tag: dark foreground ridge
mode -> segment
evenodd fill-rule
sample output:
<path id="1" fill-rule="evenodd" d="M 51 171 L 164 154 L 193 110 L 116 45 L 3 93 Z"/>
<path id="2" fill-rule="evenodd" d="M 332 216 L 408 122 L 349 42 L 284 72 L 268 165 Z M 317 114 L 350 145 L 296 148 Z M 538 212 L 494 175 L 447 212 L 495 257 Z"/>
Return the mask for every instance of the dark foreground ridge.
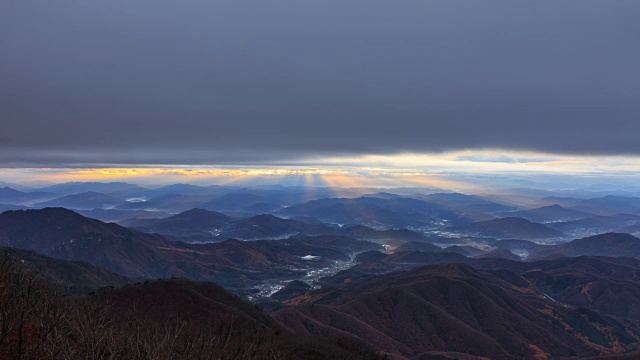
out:
<path id="1" fill-rule="evenodd" d="M 115 289 L 104 289 L 85 297 L 68 297 L 56 286 L 11 257 L 4 257 L 0 262 L 0 303 L 3 315 L 0 319 L 0 359 L 108 359 L 356 359 L 375 359 L 379 357 L 374 349 L 356 340 L 346 337 L 324 337 L 301 335 L 282 326 L 254 306 L 245 302 L 213 283 L 195 282 L 184 279 L 155 280 Z"/>

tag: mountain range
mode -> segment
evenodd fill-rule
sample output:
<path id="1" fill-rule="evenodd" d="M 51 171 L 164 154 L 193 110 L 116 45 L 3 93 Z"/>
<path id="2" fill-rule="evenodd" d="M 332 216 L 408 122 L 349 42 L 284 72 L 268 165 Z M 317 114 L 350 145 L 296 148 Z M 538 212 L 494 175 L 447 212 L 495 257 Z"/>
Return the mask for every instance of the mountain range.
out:
<path id="1" fill-rule="evenodd" d="M 622 233 L 607 233 L 574 240 L 563 244 L 537 247 L 531 250 L 530 258 L 533 259 L 559 255 L 566 256 L 599 256 L 622 257 L 636 257 L 640 258 L 640 239 L 628 234 Z"/>
<path id="2" fill-rule="evenodd" d="M 332 235 L 347 236 L 359 239 L 370 240 L 409 241 L 428 241 L 426 237 L 418 233 L 404 229 L 377 230 L 362 225 L 342 226 L 329 226 L 318 221 L 307 222 L 293 219 L 284 219 L 268 214 L 258 215 L 247 218 L 236 218 L 218 212 L 201 209 L 193 209 L 169 217 L 158 219 L 131 219 L 119 222 L 121 225 L 133 228 L 148 233 L 158 233 L 179 240 L 191 242 L 216 242 L 232 238 L 246 240 L 269 239 L 278 239 L 296 235 Z"/>
<path id="3" fill-rule="evenodd" d="M 215 281 L 231 288 L 243 287 L 267 280 L 300 278 L 313 269 L 332 267 L 336 261 L 349 262 L 352 253 L 376 249 L 382 249 L 381 245 L 340 236 L 295 237 L 279 241 L 262 241 L 246 242 L 235 240 L 209 244 L 189 244 L 172 240 L 157 234 L 146 234 L 114 224 L 86 218 L 72 211 L 60 208 L 49 208 L 41 210 L 9 211 L 0 214 L 0 245 L 32 250 L 42 254 L 62 259 L 85 261 L 127 276 L 154 278 L 180 276 L 198 280 Z M 306 255 L 319 256 L 318 262 L 305 260 Z"/>
<path id="4" fill-rule="evenodd" d="M 349 198 L 322 188 L 271 186 L 252 187 L 175 185 L 147 188 L 120 183 L 72 183 L 44 189 L 5 190 L 4 194 L 27 205 L 4 204 L 0 216 L 0 277 L 8 274 L 4 267 L 11 260 L 37 278 L 37 286 L 58 291 L 42 299 L 61 299 L 72 314 L 99 308 L 112 325 L 103 325 L 112 340 L 129 328 L 139 332 L 109 346 L 136 352 L 127 341 L 141 341 L 148 351 L 167 351 L 157 336 L 174 336 L 220 354 L 229 349 L 245 356 L 275 356 L 270 351 L 280 351 L 280 358 L 305 358 L 484 359 L 616 358 L 640 353 L 640 287 L 640 239 L 629 234 L 640 222 L 640 217 L 632 213 L 608 214 L 615 208 L 633 212 L 633 196 L 595 197 L 557 192 L 522 192 L 516 202 L 500 196 L 451 193 L 420 194 L 406 188 L 400 193 L 364 188 L 345 191 Z M 56 341 L 74 351 L 82 342 L 76 333 Z M 0 326 L 0 357 L 12 352 L 18 343 L 5 341 Z M 178 323 L 191 329 L 177 336 L 168 324 L 175 320 L 171 309 L 177 309 Z M 0 292 L 0 300 L 23 295 L 21 282 L 12 282 L 18 292 Z M 24 209 L 51 204 L 78 208 L 77 212 L 63 208 Z M 215 346 L 214 339 L 230 339 L 226 350 Z M 536 208 L 537 195 L 555 203 Z M 607 203 L 600 212 L 587 209 L 603 202 Z M 68 323 L 78 327 L 78 314 Z"/>
<path id="5" fill-rule="evenodd" d="M 532 209 L 495 213 L 496 216 L 524 218 L 533 222 L 543 223 L 550 222 L 555 222 L 582 219 L 595 216 L 594 214 L 563 207 L 557 204 L 545 206 Z"/>
<path id="6" fill-rule="evenodd" d="M 409 357 L 434 355 L 438 352 L 460 353 L 497 359 L 522 359 L 598 355 L 603 349 L 632 350 L 638 346 L 639 333 L 630 324 L 583 308 L 571 309 L 544 299 L 543 295 L 532 287 L 520 287 L 528 282 L 514 273 L 509 281 L 486 272 L 478 271 L 463 264 L 447 264 L 420 268 L 379 276 L 374 280 L 363 280 L 347 287 L 315 291 L 287 300 L 288 306 L 273 312 L 273 317 L 290 328 L 311 334 L 332 335 L 351 334 L 387 352 Z"/>
<path id="7" fill-rule="evenodd" d="M 562 232 L 540 223 L 535 223 L 523 218 L 513 217 L 506 217 L 497 219 L 475 222 L 468 225 L 456 226 L 450 228 L 450 230 L 464 232 L 474 235 L 479 235 L 483 236 L 500 238 L 533 239 L 556 238 L 561 238 L 565 236 Z"/>

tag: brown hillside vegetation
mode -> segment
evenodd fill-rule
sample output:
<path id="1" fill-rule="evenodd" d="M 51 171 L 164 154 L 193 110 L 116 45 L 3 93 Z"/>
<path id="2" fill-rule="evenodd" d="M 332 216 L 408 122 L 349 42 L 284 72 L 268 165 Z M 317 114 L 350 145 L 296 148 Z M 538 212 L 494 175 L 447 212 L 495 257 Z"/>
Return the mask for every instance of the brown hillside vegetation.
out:
<path id="1" fill-rule="evenodd" d="M 473 265 L 478 268 L 494 271 L 500 269 L 507 269 L 520 275 L 541 291 L 564 304 L 584 307 L 612 315 L 633 320 L 640 320 L 640 260 L 633 258 L 580 256 L 582 257 L 565 257 L 557 259 L 524 262 L 499 259 L 483 259 Z"/>
<path id="2" fill-rule="evenodd" d="M 351 333 L 385 351 L 410 357 L 435 352 L 456 352 L 496 359 L 526 359 L 550 357 L 593 356 L 601 354 L 631 351 L 637 346 L 640 333 L 633 326 L 585 309 L 571 309 L 544 298 L 529 287 L 521 288 L 516 285 L 528 283 L 516 274 L 511 275 L 519 280 L 514 284 L 489 274 L 461 264 L 447 264 L 420 268 L 386 275 L 351 286 L 333 290 L 321 290 L 314 296 L 304 295 L 289 301 L 290 307 L 277 310 L 273 315 L 278 321 L 293 329 L 324 335 Z"/>
<path id="3" fill-rule="evenodd" d="M 324 338 L 297 334 L 281 326 L 255 307 L 242 301 L 215 284 L 178 279 L 153 281 L 112 290 L 106 289 L 88 297 L 70 298 L 63 295 L 56 287 L 13 259 L 4 257 L 0 262 L 0 359 L 257 359 L 374 359 L 379 356 L 369 346 L 349 338 Z"/>

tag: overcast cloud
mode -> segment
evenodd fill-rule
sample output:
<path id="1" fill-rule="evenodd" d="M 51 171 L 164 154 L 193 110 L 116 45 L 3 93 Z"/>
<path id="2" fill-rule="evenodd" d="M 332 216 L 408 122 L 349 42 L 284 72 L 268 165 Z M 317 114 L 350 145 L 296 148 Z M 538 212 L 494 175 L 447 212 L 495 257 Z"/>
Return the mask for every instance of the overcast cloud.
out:
<path id="1" fill-rule="evenodd" d="M 32 0 L 0 3 L 0 164 L 11 166 L 118 163 L 175 164 L 270 163 L 304 157 L 411 152 L 436 152 L 461 149 L 492 148 L 580 154 L 640 154 L 640 1 L 569 0 L 563 1 L 341 0 L 312 1 L 120 0 L 100 1 Z"/>

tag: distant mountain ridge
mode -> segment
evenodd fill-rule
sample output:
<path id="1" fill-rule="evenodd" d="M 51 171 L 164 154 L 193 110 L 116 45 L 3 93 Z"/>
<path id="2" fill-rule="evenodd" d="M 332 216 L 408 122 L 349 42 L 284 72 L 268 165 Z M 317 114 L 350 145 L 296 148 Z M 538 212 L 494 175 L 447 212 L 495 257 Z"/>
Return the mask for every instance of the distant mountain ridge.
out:
<path id="1" fill-rule="evenodd" d="M 504 212 L 496 213 L 495 215 L 506 217 L 517 217 L 524 218 L 533 222 L 553 222 L 573 220 L 581 219 L 594 216 L 594 214 L 563 207 L 557 204 L 550 205 L 527 210 L 522 210 L 510 212 Z"/>
<path id="2" fill-rule="evenodd" d="M 215 281 L 229 287 L 243 287 L 269 279 L 289 279 L 303 276 L 313 269 L 331 266 L 337 261 L 349 261 L 352 253 L 383 248 L 379 245 L 342 236 L 295 237 L 280 241 L 259 241 L 247 242 L 231 240 L 215 244 L 189 244 L 174 241 L 160 235 L 143 233 L 114 224 L 84 217 L 70 210 L 59 208 L 47 208 L 39 210 L 10 211 L 0 214 L 0 245 L 30 250 L 60 259 L 85 261 L 124 275 L 136 277 L 165 277 L 182 276 L 197 280 Z M 305 255 L 320 256 L 319 261 L 307 261 Z"/>
<path id="3" fill-rule="evenodd" d="M 579 239 L 577 239 L 567 243 L 550 246 L 540 246 L 531 250 L 530 258 L 533 259 L 554 255 L 573 256 L 600 256 L 623 257 L 633 257 L 640 258 L 640 239 L 625 233 L 607 233 Z"/>
<path id="4" fill-rule="evenodd" d="M 83 192 L 75 194 L 67 195 L 54 199 L 39 203 L 32 204 L 35 207 L 61 207 L 80 210 L 88 210 L 98 208 L 112 208 L 123 203 L 124 199 L 102 193 L 89 191 L 90 192 Z"/>
<path id="5" fill-rule="evenodd" d="M 451 230 L 480 234 L 484 236 L 500 238 L 530 239 L 551 238 L 560 238 L 565 236 L 562 232 L 539 223 L 532 222 L 526 219 L 513 217 L 502 218 L 484 221 L 476 222 L 468 225 L 452 227 Z"/>
<path id="6" fill-rule="evenodd" d="M 377 230 L 365 226 L 357 225 L 340 227 L 336 226 L 328 226 L 320 222 L 307 222 L 291 219 L 280 218 L 269 214 L 258 215 L 247 218 L 234 218 L 218 212 L 201 209 L 192 209 L 173 216 L 160 219 L 133 219 L 120 222 L 121 225 L 131 227 L 147 233 L 158 233 L 189 242 L 216 242 L 232 238 L 246 240 L 275 239 L 297 235 L 330 235 L 347 236 L 360 239 L 373 240 L 427 241 L 426 237 L 418 233 L 404 229 Z"/>
<path id="7" fill-rule="evenodd" d="M 583 200 L 576 204 L 575 208 L 579 210 L 591 212 L 603 215 L 611 215 L 621 213 L 640 215 L 640 197 L 617 196 L 613 195 L 608 195 L 602 197 Z"/>
<path id="8" fill-rule="evenodd" d="M 14 189 L 10 187 L 2 187 L 0 190 L 0 204 L 23 205 L 30 205 L 36 202 L 48 200 L 56 197 L 57 195 L 53 193 L 43 192 L 25 192 Z"/>
<path id="9" fill-rule="evenodd" d="M 210 231 L 228 224 L 233 218 L 218 212 L 195 208 L 169 217 L 158 219 L 133 219 L 122 221 L 121 225 L 138 229 L 141 231 L 149 233 L 161 233 L 167 235 L 181 236 L 200 235 L 204 232 Z"/>
<path id="10" fill-rule="evenodd" d="M 117 194 L 122 196 L 138 194 L 149 190 L 149 189 L 133 184 L 122 182 L 68 182 L 49 186 L 39 189 L 42 191 L 64 194 L 75 194 L 85 192 L 95 192 L 107 194 Z"/>
<path id="11" fill-rule="evenodd" d="M 452 210 L 463 211 L 473 211 L 483 213 L 491 214 L 503 211 L 517 210 L 511 206 L 489 200 L 479 196 L 456 193 L 434 193 L 436 194 L 423 195 L 418 198 L 447 207 Z"/>
<path id="12" fill-rule="evenodd" d="M 623 230 L 626 228 L 640 224 L 640 216 L 631 214 L 615 214 L 617 215 L 598 216 L 590 217 L 582 219 L 564 222 L 560 222 L 549 224 L 549 226 L 575 236 L 585 236 L 608 232 L 628 232 Z"/>
<path id="13" fill-rule="evenodd" d="M 362 197 L 358 198 L 335 198 L 315 200 L 300 204 L 293 205 L 274 212 L 274 215 L 288 217 L 302 216 L 313 217 L 326 222 L 344 224 L 358 224 L 378 228 L 399 228 L 433 226 L 439 225 L 444 221 L 455 223 L 468 223 L 472 221 L 463 215 L 447 209 L 440 205 L 417 199 L 402 197 L 385 198 L 375 197 Z"/>

